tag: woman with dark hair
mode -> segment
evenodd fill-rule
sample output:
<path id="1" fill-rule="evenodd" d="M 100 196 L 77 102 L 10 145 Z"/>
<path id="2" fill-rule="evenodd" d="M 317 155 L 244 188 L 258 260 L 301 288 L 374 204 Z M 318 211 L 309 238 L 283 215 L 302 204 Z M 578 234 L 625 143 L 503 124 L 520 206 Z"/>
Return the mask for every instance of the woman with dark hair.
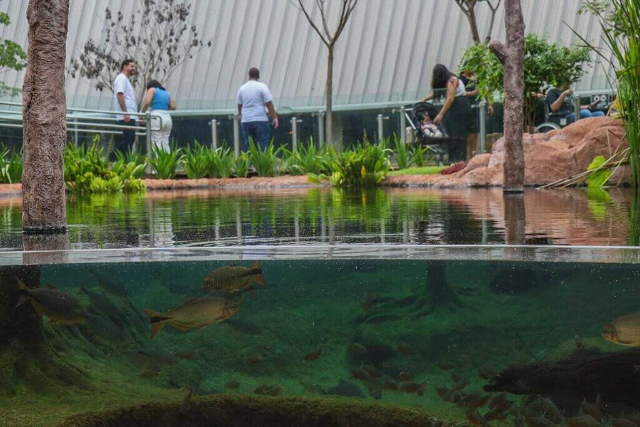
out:
<path id="1" fill-rule="evenodd" d="M 446 89 L 446 100 L 439 113 L 433 121 L 437 124 L 442 123 L 448 135 L 452 139 L 466 142 L 467 135 L 471 118 L 471 105 L 469 99 L 466 95 L 466 91 L 464 83 L 454 74 L 447 69 L 447 67 L 441 64 L 437 64 L 433 69 L 431 85 L 434 91 Z M 437 98 L 435 92 L 425 98 L 424 102 Z"/>
<path id="2" fill-rule="evenodd" d="M 152 115 L 151 122 L 151 136 L 154 146 L 158 147 L 167 152 L 170 152 L 170 136 L 172 128 L 172 119 L 167 110 L 176 110 L 176 105 L 173 99 L 162 85 L 156 80 L 151 80 L 147 85 L 147 90 L 141 112 L 144 113 L 149 107 Z"/>

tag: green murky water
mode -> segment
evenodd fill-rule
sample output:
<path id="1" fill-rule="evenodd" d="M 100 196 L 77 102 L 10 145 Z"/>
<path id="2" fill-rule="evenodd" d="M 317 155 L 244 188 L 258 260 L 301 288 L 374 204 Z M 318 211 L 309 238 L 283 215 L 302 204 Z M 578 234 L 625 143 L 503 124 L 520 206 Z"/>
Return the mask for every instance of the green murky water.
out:
<path id="1" fill-rule="evenodd" d="M 419 410 L 440 419 L 464 421 L 477 413 L 492 418 L 489 425 L 518 425 L 518 419 L 541 417 L 558 422 L 577 414 L 584 399 L 596 407 L 606 425 L 621 415 L 640 411 L 640 349 L 612 343 L 601 336 L 603 327 L 621 316 L 640 313 L 640 266 L 632 263 L 617 264 L 493 261 L 437 261 L 402 259 L 340 260 L 263 260 L 259 265 L 265 285 L 248 279 L 246 292 L 230 293 L 203 290 L 203 282 L 211 272 L 228 265 L 252 268 L 254 261 L 201 261 L 50 265 L 3 268 L 0 272 L 0 334 L 1 344 L 0 415 L 5 425 L 52 425 L 71 415 L 155 401 L 179 403 L 190 386 L 198 397 L 218 394 L 292 396 L 362 402 Z M 44 288 L 48 283 L 77 298 L 85 320 L 73 326 L 42 321 L 45 345 L 53 359 L 30 355 L 39 339 L 40 322 L 30 301 L 15 309 L 18 296 L 16 276 Z M 164 314 L 197 298 L 224 298 L 240 308 L 223 316 L 228 318 L 203 329 L 178 330 L 167 324 L 153 340 L 146 308 Z M 621 337 L 638 337 L 639 317 L 620 328 Z M 495 374 L 510 369 L 495 380 Z M 599 394 L 602 404 L 594 404 Z"/>

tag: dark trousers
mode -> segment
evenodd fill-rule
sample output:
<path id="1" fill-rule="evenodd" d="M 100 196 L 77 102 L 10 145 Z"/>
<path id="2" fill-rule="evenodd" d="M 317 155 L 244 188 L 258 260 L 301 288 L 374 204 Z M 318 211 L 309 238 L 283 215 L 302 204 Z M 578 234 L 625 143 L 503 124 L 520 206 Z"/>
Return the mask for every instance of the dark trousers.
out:
<path id="1" fill-rule="evenodd" d="M 262 150 L 266 150 L 270 143 L 271 137 L 271 124 L 267 121 L 259 121 L 255 122 L 248 122 L 242 123 L 243 137 L 243 151 L 249 151 L 249 138 L 258 143 Z"/>
<path id="2" fill-rule="evenodd" d="M 112 160 L 115 160 L 115 151 L 120 151 L 124 153 L 131 148 L 132 148 L 134 143 L 135 143 L 136 131 L 132 129 L 127 129 L 122 131 L 122 135 L 118 138 L 117 136 L 114 145 L 114 151 L 112 154 Z M 117 122 L 121 125 L 126 126 L 136 126 L 136 120 L 132 119 L 128 123 L 123 120 Z"/>

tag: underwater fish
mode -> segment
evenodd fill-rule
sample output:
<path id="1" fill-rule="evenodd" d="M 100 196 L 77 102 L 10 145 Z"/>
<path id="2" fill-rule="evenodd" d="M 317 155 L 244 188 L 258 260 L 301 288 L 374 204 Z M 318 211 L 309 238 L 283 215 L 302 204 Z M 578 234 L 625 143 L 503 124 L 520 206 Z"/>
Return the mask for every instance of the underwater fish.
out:
<path id="1" fill-rule="evenodd" d="M 472 425 L 481 426 L 485 427 L 489 425 L 488 421 L 476 410 L 468 410 L 464 413 L 467 419 Z"/>
<path id="2" fill-rule="evenodd" d="M 483 368 L 479 370 L 479 377 L 482 379 L 488 380 L 493 379 L 496 375 L 497 377 L 497 372 L 494 370 L 490 368 Z"/>
<path id="3" fill-rule="evenodd" d="M 399 383 L 396 381 L 388 378 L 388 379 L 385 380 L 384 387 L 387 390 L 398 390 Z"/>
<path id="4" fill-rule="evenodd" d="M 640 346 L 640 313 L 622 316 L 617 318 L 603 328 L 602 335 L 607 340 L 620 345 L 638 347 Z"/>
<path id="5" fill-rule="evenodd" d="M 116 319 L 122 317 L 122 312 L 112 300 L 105 294 L 88 289 L 85 285 L 80 289 L 89 299 L 91 303 L 92 308 L 94 308 L 96 312 L 109 316 Z"/>
<path id="6" fill-rule="evenodd" d="M 319 349 L 317 350 L 307 354 L 304 356 L 304 360 L 310 361 L 314 361 L 318 359 L 322 354 L 322 349 Z"/>
<path id="7" fill-rule="evenodd" d="M 416 394 L 419 396 L 423 396 L 426 386 L 424 383 L 420 384 L 421 383 L 409 382 L 402 382 L 398 384 L 398 390 L 400 390 L 410 394 Z"/>
<path id="8" fill-rule="evenodd" d="M 403 371 L 398 374 L 398 378 L 403 381 L 410 381 L 411 379 L 411 374 L 407 371 Z"/>
<path id="9" fill-rule="evenodd" d="M 444 362 L 446 363 L 440 363 L 437 365 L 439 369 L 443 370 L 444 371 L 449 371 L 457 367 L 457 365 L 452 363 Z"/>
<path id="10" fill-rule="evenodd" d="M 256 262 L 252 268 L 237 266 L 224 266 L 213 271 L 204 279 L 203 288 L 213 291 L 227 291 L 232 293 L 236 293 L 251 285 L 254 281 L 264 286 L 265 282 L 259 262 Z"/>
<path id="11" fill-rule="evenodd" d="M 225 388 L 230 389 L 234 389 L 234 390 L 239 388 L 240 384 L 237 380 L 228 380 L 224 385 Z"/>
<path id="12" fill-rule="evenodd" d="M 367 356 L 369 352 L 367 348 L 361 344 L 356 342 L 350 342 L 348 346 L 348 351 L 355 356 L 362 357 Z"/>
<path id="13" fill-rule="evenodd" d="M 177 359 L 184 360 L 189 360 L 191 361 L 197 359 L 197 354 L 193 352 L 189 351 L 179 351 L 181 352 L 177 352 L 173 353 L 173 357 Z"/>
<path id="14" fill-rule="evenodd" d="M 484 395 L 478 392 L 468 392 L 462 394 L 462 400 L 461 402 L 462 406 L 471 409 L 478 409 L 484 407 L 488 402 L 491 396 L 487 395 Z"/>
<path id="15" fill-rule="evenodd" d="M 594 418 L 588 415 L 581 415 L 569 418 L 565 421 L 568 427 L 600 427 L 601 423 Z"/>
<path id="16" fill-rule="evenodd" d="M 371 378 L 371 375 L 365 370 L 361 368 L 356 368 L 352 370 L 352 374 L 351 377 L 352 379 L 367 380 Z"/>
<path id="17" fill-rule="evenodd" d="M 614 427 L 637 427 L 637 424 L 632 421 L 629 420 L 624 418 L 615 418 L 611 420 L 611 425 Z"/>
<path id="18" fill-rule="evenodd" d="M 29 289 L 21 280 L 15 279 L 18 281 L 19 297 L 16 307 L 22 306 L 25 302 L 30 301 L 34 309 L 39 316 L 45 316 L 53 323 L 72 325 L 85 322 L 86 318 L 86 314 L 76 297 L 69 293 L 61 291 L 52 285 L 48 285 L 47 289 L 43 288 Z"/>
<path id="19" fill-rule="evenodd" d="M 488 403 L 488 407 L 492 409 L 498 407 L 502 406 L 507 402 L 511 403 L 508 399 L 506 393 L 501 393 L 499 394 L 494 396 L 490 399 Z"/>
<path id="20" fill-rule="evenodd" d="M 184 396 L 180 406 L 179 411 L 181 414 L 185 414 L 189 410 L 192 396 L 194 392 L 193 388 L 189 387 L 186 394 Z"/>
<path id="21" fill-rule="evenodd" d="M 262 361 L 261 357 L 257 356 L 250 356 L 246 358 L 246 360 L 247 364 L 252 365 L 259 365 Z"/>
<path id="22" fill-rule="evenodd" d="M 323 392 L 321 394 L 341 396 L 346 397 L 355 397 L 364 398 L 365 396 L 360 387 L 353 383 L 344 379 L 340 379 L 338 385 L 330 388 Z"/>
<path id="23" fill-rule="evenodd" d="M 95 277 L 97 281 L 99 286 L 105 290 L 119 297 L 128 298 L 128 292 L 125 287 L 125 286 L 120 283 L 115 281 L 109 276 L 98 271 L 94 269 L 91 269 L 91 274 Z"/>
<path id="24" fill-rule="evenodd" d="M 525 417 L 525 422 L 527 426 L 528 427 L 552 427 L 556 425 L 556 424 L 549 420 L 543 417 Z"/>
<path id="25" fill-rule="evenodd" d="M 284 388 L 281 386 L 266 385 L 262 385 L 262 386 L 257 387 L 254 391 L 255 394 L 271 396 L 276 396 L 280 395 L 284 392 Z"/>
<path id="26" fill-rule="evenodd" d="M 379 378 L 382 376 L 382 372 L 377 368 L 371 365 L 362 365 L 361 368 L 362 369 L 367 372 L 370 376 L 375 378 Z"/>
<path id="27" fill-rule="evenodd" d="M 310 393 L 317 393 L 318 391 L 318 389 L 316 385 L 310 382 L 302 380 L 298 380 L 299 384 L 302 386 L 304 390 Z"/>
<path id="28" fill-rule="evenodd" d="M 189 300 L 182 305 L 162 313 L 144 308 L 144 310 L 150 318 L 151 328 L 151 338 L 155 337 L 166 323 L 177 329 L 182 331 L 186 331 L 193 328 L 203 329 L 212 324 L 220 322 L 234 315 L 239 311 L 240 307 L 238 302 L 217 297 L 203 297 Z"/>
<path id="29" fill-rule="evenodd" d="M 361 299 L 361 310 L 365 316 L 370 314 L 376 311 L 376 306 L 379 301 L 378 296 L 374 295 L 367 291 Z"/>
<path id="30" fill-rule="evenodd" d="M 445 397 L 446 395 L 448 398 L 448 392 L 449 394 L 450 390 L 444 387 L 436 387 L 436 392 L 441 399 L 446 400 Z"/>
<path id="31" fill-rule="evenodd" d="M 600 421 L 604 418 L 604 414 L 602 413 L 600 409 L 602 405 L 587 402 L 585 398 L 581 404 L 580 408 L 584 414 L 588 415 L 597 420 Z"/>
<path id="32" fill-rule="evenodd" d="M 120 343 L 125 339 L 124 331 L 107 316 L 98 314 L 86 313 L 86 325 L 91 333 L 101 338 L 107 339 L 107 340 Z"/>
<path id="33" fill-rule="evenodd" d="M 582 340 L 580 335 L 578 334 L 576 334 L 574 338 L 575 338 L 575 340 L 576 348 L 581 349 L 582 347 Z"/>
<path id="34" fill-rule="evenodd" d="M 396 349 L 405 356 L 410 356 L 413 352 L 411 347 L 408 343 L 402 342 L 397 344 Z"/>
<path id="35" fill-rule="evenodd" d="M 147 368 L 142 370 L 139 376 L 142 378 L 154 378 L 160 376 L 160 370 L 153 368 Z"/>

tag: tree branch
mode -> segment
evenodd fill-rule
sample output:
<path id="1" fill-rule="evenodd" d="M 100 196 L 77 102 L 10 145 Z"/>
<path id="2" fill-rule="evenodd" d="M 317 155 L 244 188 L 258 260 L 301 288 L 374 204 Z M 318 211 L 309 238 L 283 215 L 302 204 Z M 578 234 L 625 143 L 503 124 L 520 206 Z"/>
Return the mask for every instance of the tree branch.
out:
<path id="1" fill-rule="evenodd" d="M 489 47 L 490 51 L 496 55 L 501 63 L 504 65 L 505 62 L 507 57 L 506 46 L 500 42 L 493 40 L 489 45 Z"/>
<path id="2" fill-rule="evenodd" d="M 326 40 L 323 34 L 319 28 L 317 26 L 309 14 L 305 7 L 303 3 L 303 0 L 297 0 L 299 5 L 299 7 L 295 6 L 303 12 L 306 18 L 309 23 L 319 36 L 324 44 L 328 47 L 330 46 L 330 42 Z M 291 3 L 294 0 L 290 0 Z"/>
<path id="3" fill-rule="evenodd" d="M 486 0 L 487 4 L 489 7 L 491 11 L 491 15 L 490 24 L 487 32 L 487 36 L 485 38 L 485 44 L 489 44 L 490 40 L 491 42 L 492 31 L 495 23 L 495 19 L 497 11 L 502 1 L 503 0 L 498 0 L 496 6 L 495 4 L 495 8 L 490 0 Z"/>

